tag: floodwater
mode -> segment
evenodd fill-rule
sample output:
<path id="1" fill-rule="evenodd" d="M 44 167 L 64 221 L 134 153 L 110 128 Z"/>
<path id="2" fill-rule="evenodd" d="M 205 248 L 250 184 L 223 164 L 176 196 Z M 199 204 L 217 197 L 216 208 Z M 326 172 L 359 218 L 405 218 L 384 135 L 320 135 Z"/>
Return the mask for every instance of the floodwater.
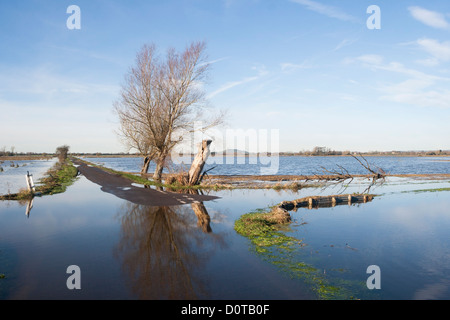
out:
<path id="1" fill-rule="evenodd" d="M 311 195 L 325 195 L 345 191 L 345 193 L 360 192 L 366 189 L 368 181 L 356 180 L 350 185 L 316 189 L 308 188 L 297 192 L 280 190 L 225 190 L 211 193 L 221 198 L 203 203 L 203 214 L 199 215 L 192 205 L 169 207 L 151 207 L 133 204 L 101 191 L 99 186 L 82 176 L 62 194 L 35 198 L 27 216 L 27 203 L 0 200 L 0 276 L 0 299 L 254 299 L 281 300 L 319 299 L 311 277 L 291 273 L 293 264 L 305 264 L 326 284 L 341 289 L 345 294 L 336 298 L 351 299 L 450 299 L 450 210 L 450 180 L 415 180 L 403 178 L 390 178 L 382 185 L 372 187 L 371 192 L 377 195 L 372 202 L 316 209 L 301 208 L 291 212 L 293 223 L 281 232 L 299 240 L 299 244 L 287 253 L 282 248 L 272 247 L 268 253 L 256 250 L 250 240 L 236 233 L 234 223 L 243 214 L 277 204 L 284 200 L 292 200 Z M 66 269 L 73 264 L 80 268 L 81 290 L 69 290 L 66 282 L 71 275 Z M 378 265 L 380 289 L 369 289 L 366 282 L 371 275 L 366 268 Z"/>
<path id="2" fill-rule="evenodd" d="M 255 157 L 233 156 L 220 157 L 209 156 L 203 170 L 211 170 L 207 174 L 220 175 L 304 175 L 325 174 L 324 169 L 331 171 L 341 171 L 345 169 L 351 174 L 367 174 L 368 172 L 356 159 L 350 156 L 268 156 Z M 375 171 L 381 168 L 388 174 L 450 174 L 450 157 L 417 157 L 377 156 L 361 157 L 357 157 L 364 165 L 368 165 Z M 85 160 L 117 170 L 131 172 L 139 172 L 143 159 L 138 157 L 126 157 L 112 158 L 92 157 Z M 173 159 L 171 164 L 166 172 L 189 168 L 191 163 L 192 159 L 186 156 Z M 149 172 L 155 171 L 154 163 L 151 162 Z"/>
<path id="3" fill-rule="evenodd" d="M 18 193 L 20 189 L 27 187 L 25 177 L 29 172 L 33 177 L 34 184 L 37 184 L 42 177 L 44 177 L 46 172 L 57 162 L 56 158 L 45 160 L 7 160 L 0 163 L 1 170 L 0 171 L 0 195 Z"/>

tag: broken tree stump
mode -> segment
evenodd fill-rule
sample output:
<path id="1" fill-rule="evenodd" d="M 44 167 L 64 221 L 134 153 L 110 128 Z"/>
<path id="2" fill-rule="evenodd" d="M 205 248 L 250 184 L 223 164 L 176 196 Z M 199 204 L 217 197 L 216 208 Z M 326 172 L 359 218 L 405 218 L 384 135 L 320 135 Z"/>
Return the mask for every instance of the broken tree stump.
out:
<path id="1" fill-rule="evenodd" d="M 211 144 L 212 140 L 204 140 L 200 143 L 198 152 L 192 164 L 188 174 L 188 184 L 192 186 L 198 184 L 199 182 L 204 165 L 210 153 L 209 145 Z"/>

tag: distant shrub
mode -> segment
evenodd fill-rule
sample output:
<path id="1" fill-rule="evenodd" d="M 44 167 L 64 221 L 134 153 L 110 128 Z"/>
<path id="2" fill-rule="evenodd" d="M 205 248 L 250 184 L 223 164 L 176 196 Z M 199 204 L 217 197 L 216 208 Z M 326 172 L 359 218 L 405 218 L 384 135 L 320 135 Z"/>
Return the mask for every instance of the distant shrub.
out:
<path id="1" fill-rule="evenodd" d="M 67 158 L 70 147 L 66 145 L 61 146 L 57 147 L 56 151 L 56 155 L 58 158 L 59 162 L 63 163 Z"/>

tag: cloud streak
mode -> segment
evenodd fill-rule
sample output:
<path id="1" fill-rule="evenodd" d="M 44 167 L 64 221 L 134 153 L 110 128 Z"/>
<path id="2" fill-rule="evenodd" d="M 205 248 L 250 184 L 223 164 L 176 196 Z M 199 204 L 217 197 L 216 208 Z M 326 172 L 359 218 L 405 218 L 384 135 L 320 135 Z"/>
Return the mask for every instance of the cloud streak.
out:
<path id="1" fill-rule="evenodd" d="M 354 22 L 358 20 L 353 16 L 346 13 L 339 8 L 333 6 L 325 5 L 321 3 L 315 1 L 309 0 L 289 0 L 292 2 L 305 6 L 307 9 L 329 17 L 344 21 L 350 21 Z"/>
<path id="2" fill-rule="evenodd" d="M 235 87 L 241 85 L 257 80 L 259 78 L 256 76 L 252 77 L 247 77 L 241 80 L 237 81 L 229 82 L 225 84 L 218 89 L 208 95 L 208 98 L 211 98 L 219 94 Z"/>
<path id="3" fill-rule="evenodd" d="M 426 38 L 417 40 L 417 43 L 421 48 L 432 56 L 432 58 L 427 60 L 433 62 L 434 60 L 434 65 L 436 65 L 440 62 L 445 62 L 450 61 L 450 41 L 440 42 L 438 40 Z"/>
<path id="4" fill-rule="evenodd" d="M 441 77 L 429 74 L 413 69 L 405 67 L 402 63 L 392 62 L 386 63 L 381 55 L 362 55 L 350 61 L 362 63 L 365 66 L 375 70 L 382 70 L 395 73 L 402 74 L 408 77 L 407 79 L 397 83 L 383 85 L 378 89 L 385 94 L 379 99 L 423 107 L 436 107 L 446 109 L 450 109 L 450 90 L 447 89 L 450 78 Z"/>
<path id="5" fill-rule="evenodd" d="M 439 29 L 443 29 L 450 30 L 450 23 L 446 19 L 444 14 L 438 12 L 432 11 L 416 6 L 412 6 L 408 8 L 408 9 L 413 18 L 419 21 L 428 26 Z"/>
<path id="6" fill-rule="evenodd" d="M 257 71 L 258 74 L 256 76 L 246 77 L 240 80 L 235 81 L 226 83 L 216 90 L 209 94 L 207 98 L 209 99 L 219 94 L 238 86 L 243 85 L 247 83 L 255 81 L 267 74 L 267 71 L 266 71 L 264 66 L 260 67 L 253 67 L 253 69 Z"/>

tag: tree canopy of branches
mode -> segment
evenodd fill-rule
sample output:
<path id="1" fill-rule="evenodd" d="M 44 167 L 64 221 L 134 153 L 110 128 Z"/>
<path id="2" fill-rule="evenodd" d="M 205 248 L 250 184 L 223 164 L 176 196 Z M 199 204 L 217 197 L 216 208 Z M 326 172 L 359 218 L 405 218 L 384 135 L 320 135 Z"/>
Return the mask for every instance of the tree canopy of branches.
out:
<path id="1" fill-rule="evenodd" d="M 202 89 L 202 85 L 206 79 L 210 65 L 206 60 L 204 42 L 193 42 L 181 52 L 177 52 L 174 48 L 169 48 L 163 59 L 158 55 L 155 44 L 144 45 L 137 54 L 135 63 L 126 74 L 124 83 L 121 89 L 120 97 L 114 104 L 114 109 L 119 119 L 120 125 L 119 134 L 129 149 L 135 149 L 145 158 L 141 173 L 147 173 L 149 164 L 153 160 L 157 165 L 153 176 L 154 180 L 161 180 L 162 172 L 165 165 L 166 159 L 174 147 L 181 142 L 186 134 L 192 132 L 195 122 L 201 121 L 200 131 L 222 123 L 223 115 L 212 116 L 204 119 L 210 113 L 204 112 L 206 105 L 205 93 Z"/>
<path id="2" fill-rule="evenodd" d="M 66 145 L 64 145 L 56 148 L 56 152 L 55 153 L 58 158 L 59 162 L 64 162 L 67 158 L 70 147 Z"/>

